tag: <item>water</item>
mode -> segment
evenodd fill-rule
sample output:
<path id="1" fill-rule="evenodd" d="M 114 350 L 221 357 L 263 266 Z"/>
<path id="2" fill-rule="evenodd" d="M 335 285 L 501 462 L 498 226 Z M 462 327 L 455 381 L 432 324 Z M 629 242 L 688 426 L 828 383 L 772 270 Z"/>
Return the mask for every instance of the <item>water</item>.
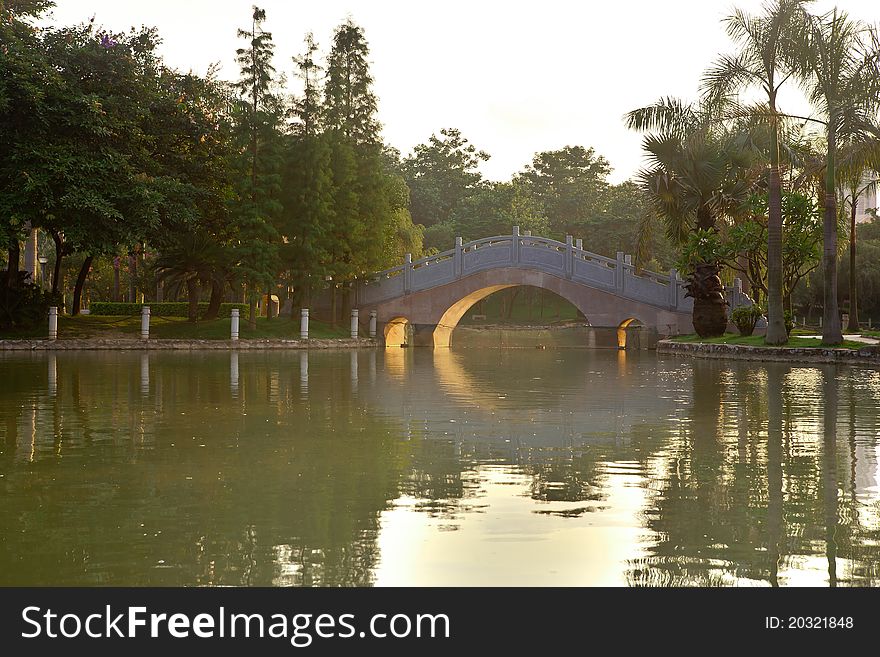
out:
<path id="1" fill-rule="evenodd" d="M 880 371 L 869 369 L 694 361 L 638 352 L 533 349 L 440 351 L 401 349 L 387 351 L 226 353 L 124 352 L 0 354 L 0 585 L 594 585 L 667 586 L 874 585 L 880 577 L 880 417 Z"/>

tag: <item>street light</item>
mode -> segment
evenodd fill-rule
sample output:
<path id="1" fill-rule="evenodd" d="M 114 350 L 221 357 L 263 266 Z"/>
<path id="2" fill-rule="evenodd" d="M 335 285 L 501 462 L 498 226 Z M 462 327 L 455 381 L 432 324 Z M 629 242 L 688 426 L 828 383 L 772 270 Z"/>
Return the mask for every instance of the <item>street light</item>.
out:
<path id="1" fill-rule="evenodd" d="M 41 290 L 45 290 L 45 267 L 48 262 L 48 258 L 44 256 L 39 256 L 38 261 L 40 265 L 41 281 Z"/>

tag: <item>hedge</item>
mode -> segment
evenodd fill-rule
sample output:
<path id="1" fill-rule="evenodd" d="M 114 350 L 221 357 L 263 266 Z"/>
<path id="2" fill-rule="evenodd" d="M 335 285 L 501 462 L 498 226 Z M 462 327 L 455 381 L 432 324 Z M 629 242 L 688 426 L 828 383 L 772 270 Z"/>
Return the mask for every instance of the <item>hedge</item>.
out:
<path id="1" fill-rule="evenodd" d="M 185 302 L 154 302 L 138 303 L 116 302 L 92 302 L 89 307 L 90 315 L 113 316 L 140 315 L 144 306 L 149 306 L 152 316 L 167 317 L 188 317 L 189 304 Z M 223 318 L 230 317 L 232 309 L 237 308 L 241 311 L 242 316 L 246 315 L 249 309 L 248 304 L 236 303 L 221 303 L 219 313 L 219 317 Z M 199 302 L 199 316 L 203 316 L 209 306 L 207 302 Z"/>

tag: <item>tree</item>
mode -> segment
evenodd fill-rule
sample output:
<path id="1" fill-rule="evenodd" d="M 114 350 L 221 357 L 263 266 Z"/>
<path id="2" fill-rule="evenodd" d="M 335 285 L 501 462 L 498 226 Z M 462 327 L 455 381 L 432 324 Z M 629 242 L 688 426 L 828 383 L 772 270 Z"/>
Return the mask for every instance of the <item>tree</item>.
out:
<path id="1" fill-rule="evenodd" d="M 560 238 L 570 234 L 583 234 L 591 219 L 600 213 L 608 186 L 607 177 L 612 169 L 605 158 L 596 154 L 594 149 L 580 146 L 568 146 L 560 150 L 537 153 L 532 162 L 524 171 L 515 177 L 528 187 L 530 193 L 543 208 L 551 233 Z"/>
<path id="2" fill-rule="evenodd" d="M 468 200 L 484 189 L 482 176 L 478 170 L 480 163 L 488 160 L 490 156 L 470 143 L 457 128 L 445 128 L 440 131 L 440 137 L 433 133 L 427 143 L 417 145 L 410 156 L 404 160 L 402 167 L 406 181 L 411 191 L 411 206 L 413 221 L 426 227 L 453 222 L 454 216 Z"/>
<path id="3" fill-rule="evenodd" d="M 725 21 L 728 34 L 739 48 L 735 56 L 723 56 L 704 76 L 705 94 L 710 103 L 717 105 L 736 89 L 758 87 L 766 94 L 767 106 L 758 110 L 768 122 L 770 131 L 768 185 L 769 209 L 767 229 L 768 245 L 768 326 L 765 342 L 774 345 L 784 344 L 788 339 L 783 317 L 782 266 L 782 188 L 780 174 L 779 126 L 781 119 L 777 104 L 779 90 L 794 72 L 792 56 L 795 31 L 802 26 L 800 0 L 774 0 L 760 16 L 751 16 L 737 9 Z"/>
<path id="4" fill-rule="evenodd" d="M 823 113 L 826 133 L 826 148 L 823 233 L 824 309 L 822 343 L 828 345 L 838 344 L 843 340 L 838 303 L 837 274 L 838 245 L 837 170 L 838 143 L 848 138 L 857 138 L 869 132 L 879 134 L 875 125 L 880 95 L 880 51 L 876 33 L 836 8 L 823 16 L 805 15 L 806 26 L 799 47 L 799 72 L 810 99 Z"/>
<path id="5" fill-rule="evenodd" d="M 278 127 L 285 111 L 274 90 L 276 82 L 272 61 L 274 50 L 272 35 L 263 28 L 266 17 L 265 10 L 253 6 L 251 30 L 238 30 L 238 36 L 248 40 L 248 47 L 238 49 L 235 54 L 240 70 L 240 78 L 236 85 L 243 101 L 236 111 L 236 126 L 239 140 L 248 142 L 247 157 L 239 160 L 239 171 L 247 170 L 249 183 L 246 188 L 239 186 L 233 217 L 236 228 L 235 247 L 240 275 L 246 284 L 249 304 L 249 326 L 256 327 L 256 303 L 261 289 L 267 289 L 270 296 L 278 264 L 277 260 L 279 235 L 272 221 L 281 209 L 278 201 L 280 157 Z M 271 317 L 271 303 L 267 303 L 267 317 Z"/>
<path id="6" fill-rule="evenodd" d="M 327 128 L 342 135 L 357 145 L 377 143 L 380 127 L 376 118 L 377 101 L 372 89 L 373 80 L 369 68 L 369 49 L 363 30 L 349 19 L 336 28 L 333 38 L 333 45 L 328 58 L 325 91 L 325 119 Z"/>
<path id="7" fill-rule="evenodd" d="M 637 176 L 648 206 L 642 225 L 642 235 L 651 235 L 650 227 L 657 221 L 663 225 L 668 238 L 675 243 L 683 245 L 691 241 L 695 257 L 689 259 L 688 283 L 689 293 L 694 299 L 693 323 L 698 334 L 704 337 L 722 335 L 727 325 L 727 309 L 719 276 L 721 264 L 716 251 L 703 248 L 717 240 L 713 235 L 721 225 L 740 215 L 754 183 L 753 152 L 749 146 L 750 136 L 738 130 L 728 130 L 716 122 L 706 108 L 687 105 L 672 98 L 629 112 L 626 119 L 630 128 L 649 132 L 642 142 L 649 164 Z"/>
<path id="8" fill-rule="evenodd" d="M 227 256 L 213 238 L 204 233 L 192 233 L 178 236 L 175 245 L 165 250 L 156 260 L 154 264 L 158 279 L 164 283 L 172 295 L 176 295 L 181 289 L 186 291 L 188 302 L 188 320 L 195 323 L 198 319 L 198 306 L 202 284 L 207 284 L 213 287 L 221 286 L 225 283 L 224 268 Z M 209 306 L 205 319 L 214 319 L 219 309 L 219 302 L 216 309 Z"/>
<path id="9" fill-rule="evenodd" d="M 872 190 L 876 190 L 880 182 L 876 172 L 880 169 L 880 139 L 851 140 L 841 146 L 840 163 L 841 176 L 843 180 L 841 187 L 843 205 L 849 204 L 850 213 L 849 234 L 849 316 L 847 330 L 857 333 L 860 329 L 859 322 L 856 268 L 857 210 L 858 200 L 862 195 Z"/>

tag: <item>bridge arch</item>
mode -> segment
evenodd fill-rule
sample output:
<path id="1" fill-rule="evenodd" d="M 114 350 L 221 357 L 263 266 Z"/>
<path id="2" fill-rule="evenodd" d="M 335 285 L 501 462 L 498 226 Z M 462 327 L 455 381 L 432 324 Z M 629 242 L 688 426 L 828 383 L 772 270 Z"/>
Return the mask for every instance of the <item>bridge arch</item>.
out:
<path id="1" fill-rule="evenodd" d="M 408 335 L 410 324 L 408 319 L 404 317 L 396 317 L 385 323 L 384 332 L 384 341 L 386 347 L 402 347 L 409 344 Z"/>

